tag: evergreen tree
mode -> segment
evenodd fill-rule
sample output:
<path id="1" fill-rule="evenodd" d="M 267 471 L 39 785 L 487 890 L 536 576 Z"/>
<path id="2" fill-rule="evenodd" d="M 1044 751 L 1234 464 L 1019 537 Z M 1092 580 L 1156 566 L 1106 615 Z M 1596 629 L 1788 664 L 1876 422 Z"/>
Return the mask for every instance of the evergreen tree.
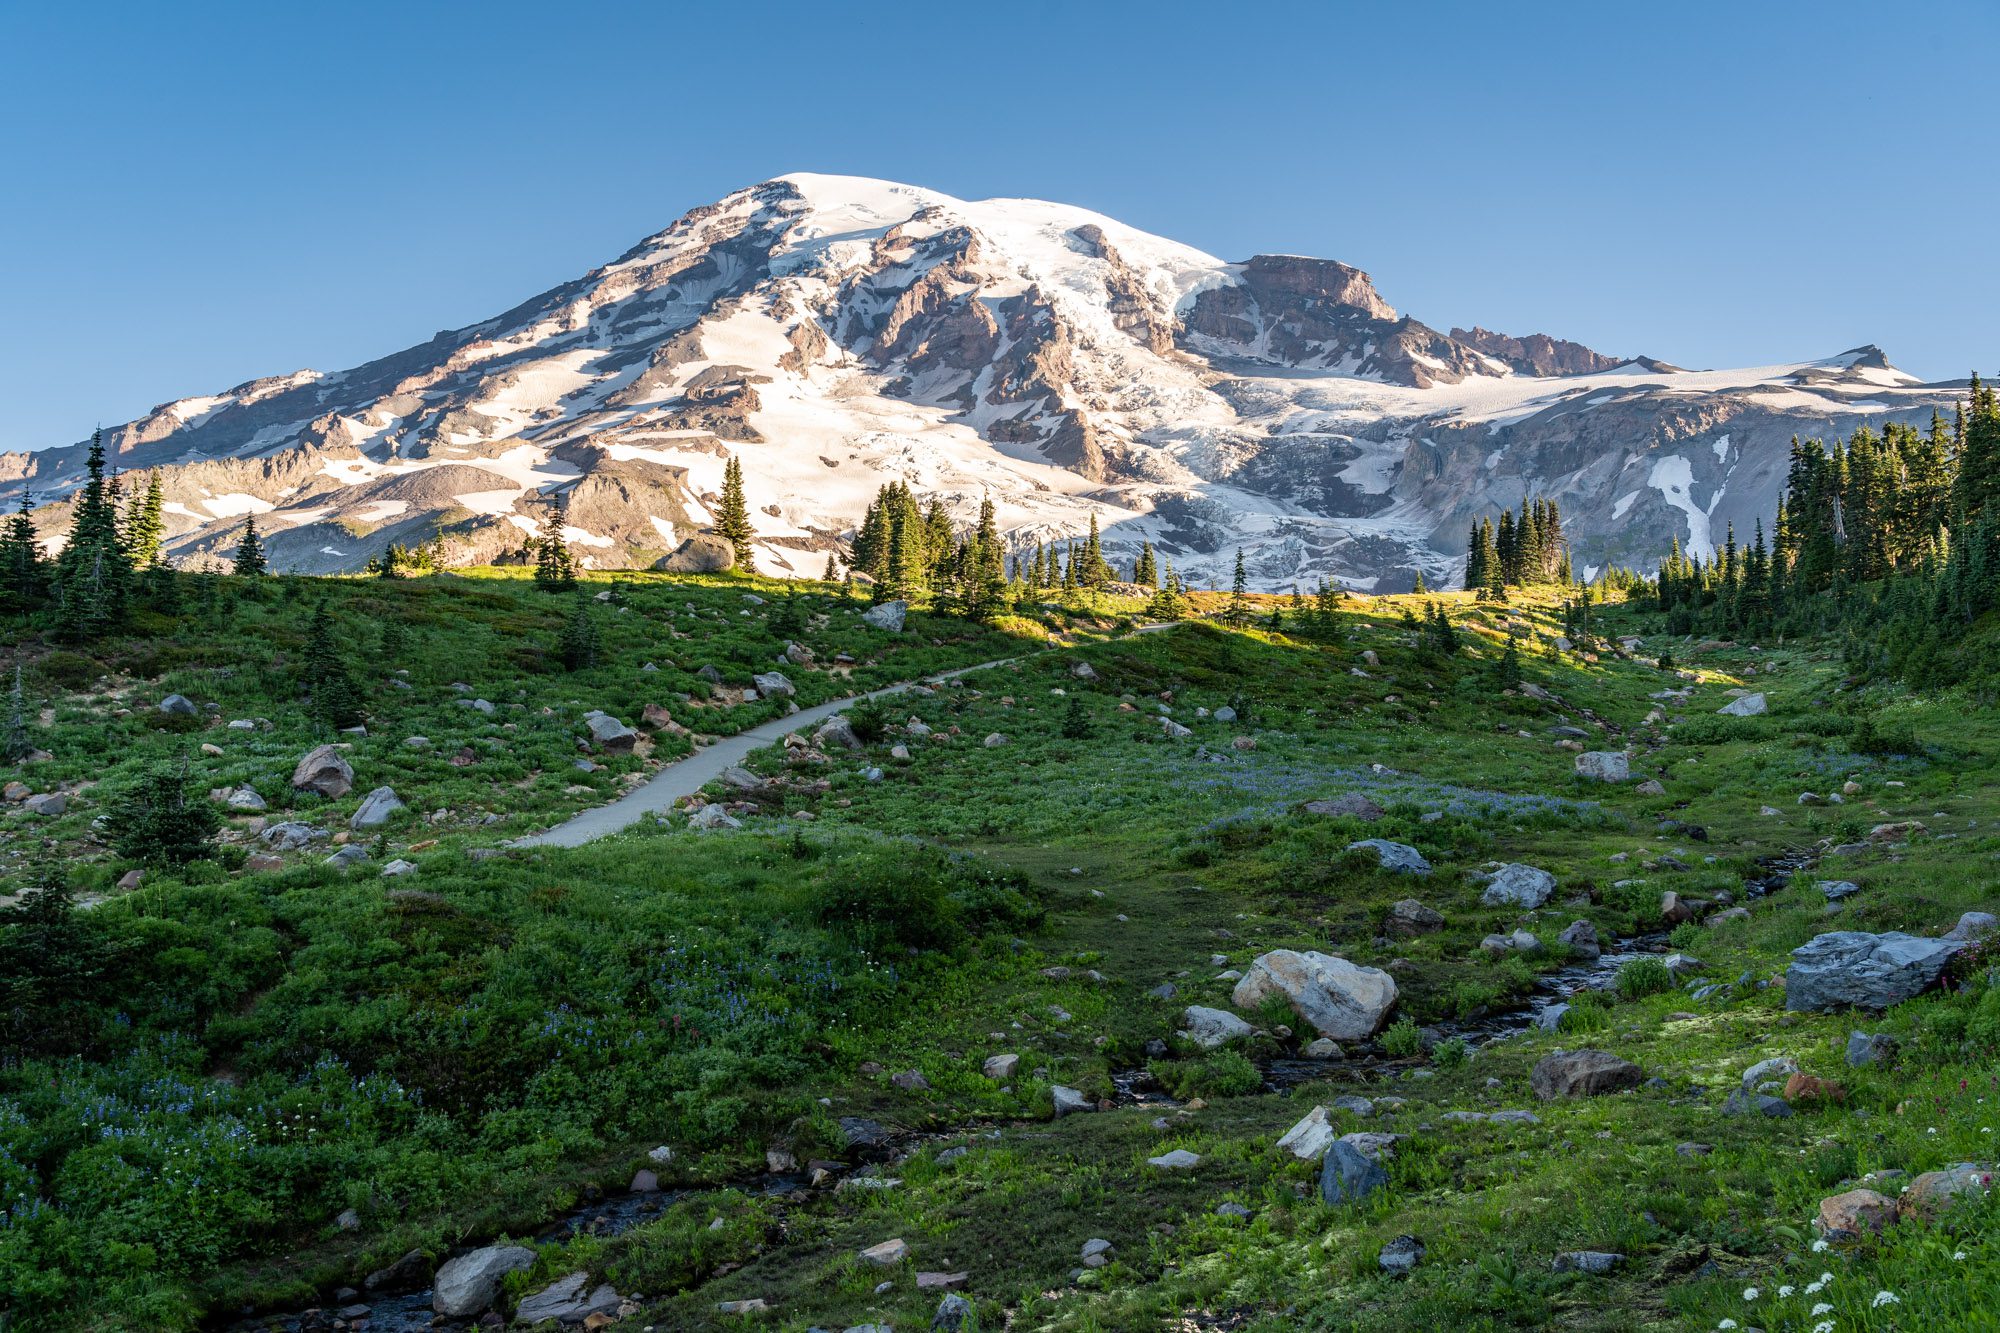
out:
<path id="1" fill-rule="evenodd" d="M 161 563 L 164 534 L 164 507 L 163 492 L 158 472 L 149 472 L 147 487 L 133 502 L 126 521 L 126 540 L 131 562 L 135 568 L 144 570 Z"/>
<path id="2" fill-rule="evenodd" d="M 825 584 L 833 584 L 840 581 L 840 573 L 836 557 L 829 552 L 821 580 Z"/>
<path id="3" fill-rule="evenodd" d="M 993 619 L 1004 607 L 1006 584 L 1003 543 L 997 529 L 995 506 L 990 497 L 982 501 L 977 529 L 967 544 L 962 601 L 966 618 L 984 622 Z"/>
<path id="4" fill-rule="evenodd" d="M 239 577 L 258 577 L 267 573 L 267 565 L 263 546 L 256 530 L 253 516 L 247 516 L 244 530 L 235 553 L 232 572 Z"/>
<path id="5" fill-rule="evenodd" d="M 601 652 L 601 640 L 587 600 L 578 592 L 571 614 L 565 624 L 559 645 L 559 656 L 565 668 L 572 672 L 587 669 L 595 664 Z"/>
<path id="6" fill-rule="evenodd" d="M 1251 613 L 1247 593 L 1247 580 L 1243 550 L 1240 546 L 1236 552 L 1231 595 L 1225 611 L 1225 620 L 1231 625 L 1240 628 L 1248 625 Z"/>
<path id="7" fill-rule="evenodd" d="M 46 594 L 47 574 L 41 548 L 31 519 L 32 497 L 24 490 L 17 513 L 8 520 L 4 533 L 0 533 L 0 608 L 17 612 L 25 612 L 39 605 Z"/>
<path id="8" fill-rule="evenodd" d="M 1419 568 L 1415 573 L 1413 590 L 1414 594 L 1425 594 L 1428 590 L 1426 585 L 1423 571 Z"/>
<path id="9" fill-rule="evenodd" d="M 1141 550 L 1135 563 L 1133 582 L 1142 586 L 1150 588 L 1158 587 L 1158 571 L 1155 551 L 1149 541 L 1142 541 Z"/>
<path id="10" fill-rule="evenodd" d="M 1086 740 L 1091 734 L 1090 722 L 1081 694 L 1070 694 L 1067 699 L 1060 727 L 1061 737 L 1068 740 Z"/>
<path id="11" fill-rule="evenodd" d="M 19 764 L 35 751 L 27 720 L 27 707 L 23 684 L 22 667 L 17 660 L 10 692 L 4 734 L 0 734 L 0 761 L 10 765 Z"/>
<path id="12" fill-rule="evenodd" d="M 346 658 L 335 638 L 332 620 L 326 600 L 320 600 L 309 622 L 307 639 L 301 654 L 300 682 L 309 714 L 325 727 L 340 729 L 355 725 L 361 720 L 362 697 L 346 667 Z"/>
<path id="13" fill-rule="evenodd" d="M 747 573 L 754 571 L 753 552 L 754 529 L 751 524 L 740 463 L 733 454 L 726 462 L 722 495 L 716 515 L 715 533 L 731 545 L 736 567 Z"/>
<path id="14" fill-rule="evenodd" d="M 576 566 L 564 533 L 566 513 L 558 501 L 551 499 L 544 509 L 534 543 L 536 559 L 534 579 L 537 586 L 545 591 L 569 591 L 576 587 Z"/>
<path id="15" fill-rule="evenodd" d="M 104 474 L 104 453 L 100 431 L 94 433 L 87 457 L 87 480 L 76 497 L 69 537 L 56 562 L 55 586 L 64 636 L 78 640 L 90 640 L 118 626 L 124 620 L 132 568 L 118 529 L 118 515 L 107 489 Z"/>
<path id="16" fill-rule="evenodd" d="M 1960 526 L 1975 523 L 1992 508 L 2000 507 L 2000 397 L 1975 374 L 1971 378 L 1966 404 L 1962 412 L 1963 424 L 1958 428 L 1957 467 L 1954 496 Z"/>
<path id="17" fill-rule="evenodd" d="M 181 865 L 210 856 L 222 821 L 207 798 L 192 791 L 189 767 L 185 756 L 176 765 L 159 763 L 146 770 L 135 784 L 111 797 L 105 817 L 105 839 L 119 855 L 129 860 L 166 865 Z"/>
<path id="18" fill-rule="evenodd" d="M 1078 576 L 1078 582 L 1090 587 L 1101 587 L 1115 579 L 1115 572 L 1103 558 L 1098 519 L 1094 510 L 1090 515 L 1088 532 L 1083 553 L 1083 567 Z"/>
<path id="19" fill-rule="evenodd" d="M 1149 600 L 1146 613 L 1150 619 L 1156 622 L 1176 622 L 1185 618 L 1188 610 L 1188 604 L 1179 579 L 1175 573 L 1170 561 L 1165 561 L 1161 585 Z"/>

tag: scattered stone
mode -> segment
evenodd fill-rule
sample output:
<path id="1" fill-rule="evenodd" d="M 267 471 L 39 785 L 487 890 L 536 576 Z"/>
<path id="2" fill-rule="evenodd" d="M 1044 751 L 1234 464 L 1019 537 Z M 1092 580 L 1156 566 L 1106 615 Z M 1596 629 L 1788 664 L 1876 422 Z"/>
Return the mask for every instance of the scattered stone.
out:
<path id="1" fill-rule="evenodd" d="M 595 1314 L 616 1316 L 621 1298 L 609 1284 L 601 1284 L 593 1290 L 587 1290 L 589 1274 L 579 1271 L 567 1275 L 544 1289 L 523 1299 L 515 1311 L 514 1322 L 530 1326 L 550 1320 L 565 1324 L 579 1324 Z"/>
<path id="2" fill-rule="evenodd" d="M 1762 715 L 1768 711 L 1767 699 L 1763 693 L 1750 693 L 1735 699 L 1717 710 L 1717 714 L 1739 717 L 1748 717 Z"/>
<path id="3" fill-rule="evenodd" d="M 1650 796 L 1660 796 L 1665 795 L 1665 787 L 1656 779 L 1648 779 L 1638 785 L 1634 790 L 1639 794 Z"/>
<path id="4" fill-rule="evenodd" d="M 1305 1058 L 1323 1060 L 1341 1060 L 1345 1058 L 1345 1054 L 1339 1044 L 1329 1038 L 1318 1038 L 1306 1045 L 1301 1052 Z"/>
<path id="5" fill-rule="evenodd" d="M 1350 852 L 1365 851 L 1373 853 L 1383 869 L 1397 873 L 1428 875 L 1433 868 L 1416 848 L 1383 839 L 1368 839 L 1349 844 L 1346 850 Z"/>
<path id="6" fill-rule="evenodd" d="M 259 836 L 265 844 L 279 851 L 294 851 L 303 849 L 313 842 L 327 838 L 328 830 L 297 821 L 287 821 L 266 827 Z"/>
<path id="7" fill-rule="evenodd" d="M 954 1293 L 946 1296 L 940 1304 L 931 1324 L 932 1333 L 965 1333 L 973 1312 L 972 1303 L 963 1296 Z"/>
<path id="8" fill-rule="evenodd" d="M 1729 1095 L 1721 1109 L 1724 1115 L 1741 1116 L 1759 1114 L 1769 1118 L 1788 1118 L 1794 1114 L 1792 1107 L 1781 1098 L 1738 1088 Z"/>
<path id="9" fill-rule="evenodd" d="M 732 816 L 719 804 L 710 803 L 702 806 L 691 814 L 688 821 L 690 827 L 703 830 L 736 829 L 741 827 L 741 822 Z"/>
<path id="10" fill-rule="evenodd" d="M 1542 1058 L 1531 1071 L 1531 1088 L 1543 1100 L 1601 1095 L 1638 1087 L 1643 1080 L 1643 1072 L 1638 1065 L 1602 1051 L 1583 1050 L 1572 1052 L 1558 1051 Z"/>
<path id="11" fill-rule="evenodd" d="M 1338 1137 L 1329 1120 L 1327 1107 L 1316 1107 L 1277 1140 L 1276 1147 L 1301 1160 L 1316 1161 L 1326 1152 L 1333 1141 Z"/>
<path id="12" fill-rule="evenodd" d="M 1826 1011 L 1848 1006 L 1879 1012 L 1936 986 L 1953 956 L 1962 945 L 1955 941 L 1920 938 L 1900 933 L 1832 932 L 1818 936 L 1794 951 L 1785 977 L 1786 1007 L 1791 1010 Z"/>
<path id="13" fill-rule="evenodd" d="M 333 744 L 324 744 L 313 749 L 300 759 L 290 780 L 294 789 L 312 791 L 330 799 L 337 799 L 351 791 L 354 777 L 352 767 Z"/>
<path id="14" fill-rule="evenodd" d="M 1981 1198 L 1992 1189 L 1994 1178 L 1993 1168 L 1962 1163 L 1945 1169 L 1922 1173 L 1912 1180 L 1901 1196 L 1900 1209 L 1903 1215 L 1929 1217 L 1949 1206 L 1961 1198 Z"/>
<path id="15" fill-rule="evenodd" d="M 68 798 L 63 792 L 39 794 L 27 797 L 21 804 L 21 808 L 28 813 L 42 817 L 52 818 L 60 816 L 66 812 L 68 805 Z"/>
<path id="16" fill-rule="evenodd" d="M 1579 776 L 1595 780 L 1610 782 L 1624 782 L 1630 779 L 1629 758 L 1622 752 L 1585 752 L 1577 756 L 1574 765 L 1574 771 Z"/>
<path id="17" fill-rule="evenodd" d="M 1350 793 L 1331 798 L 1306 802 L 1301 808 L 1303 813 L 1325 816 L 1357 818 L 1366 821 L 1373 821 L 1382 817 L 1385 812 L 1379 805 L 1364 795 Z"/>
<path id="18" fill-rule="evenodd" d="M 1235 1015 L 1223 1010 L 1202 1006 L 1188 1006 L 1184 1012 L 1182 1021 L 1187 1025 L 1180 1035 L 1205 1049 L 1215 1049 L 1228 1043 L 1251 1036 L 1254 1031 L 1251 1025 Z"/>
<path id="19" fill-rule="evenodd" d="M 639 738 L 637 732 L 619 720 L 600 711 L 594 711 L 585 715 L 584 722 L 590 734 L 592 744 L 601 752 L 613 754 L 628 754 L 633 751 Z"/>
<path id="20" fill-rule="evenodd" d="M 1801 1072 L 1792 1074 L 1785 1082 L 1782 1095 L 1788 1103 L 1799 1104 L 1823 1103 L 1828 1104 L 1840 1104 L 1846 1100 L 1846 1089 L 1837 1082 Z"/>
<path id="21" fill-rule="evenodd" d="M 1817 882 L 1816 887 L 1828 901 L 1837 901 L 1861 892 L 1861 886 L 1849 880 L 1822 880 Z"/>
<path id="22" fill-rule="evenodd" d="M 416 864 L 406 859 L 398 858 L 386 864 L 381 871 L 381 877 L 401 877 L 416 873 L 419 868 Z"/>
<path id="23" fill-rule="evenodd" d="M 1199 1165 L 1202 1159 L 1199 1155 L 1184 1149 L 1176 1149 L 1164 1154 L 1148 1159 L 1148 1165 L 1165 1170 L 1187 1170 Z"/>
<path id="24" fill-rule="evenodd" d="M 538 1257 L 536 1249 L 519 1246 L 487 1246 L 457 1257 L 444 1264 L 434 1276 L 432 1307 L 437 1314 L 462 1318 L 481 1314 L 491 1306 L 507 1273 L 531 1267 Z"/>
<path id="25" fill-rule="evenodd" d="M 1323 1037 L 1349 1041 L 1367 1039 L 1379 1031 L 1397 998 L 1396 984 L 1386 971 L 1358 966 L 1346 960 L 1322 953 L 1275 950 L 1259 956 L 1234 988 L 1231 1001 L 1238 1010 L 1255 1012 L 1270 995 L 1283 995 L 1297 1013 Z"/>
<path id="26" fill-rule="evenodd" d="M 1320 1183 L 1320 1194 L 1325 1203 L 1336 1206 L 1351 1202 L 1359 1202 L 1389 1183 L 1388 1172 L 1345 1140 L 1335 1140 L 1328 1150 L 1323 1161 Z"/>
<path id="27" fill-rule="evenodd" d="M 891 600 L 877 604 L 861 616 L 862 623 L 874 628 L 898 634 L 904 629 L 908 607 L 907 601 Z"/>
<path id="28" fill-rule="evenodd" d="M 1413 1236 L 1405 1234 L 1398 1236 L 1383 1246 L 1378 1255 L 1378 1266 L 1391 1276 L 1407 1276 L 1424 1259 L 1426 1248 L 1422 1241 Z"/>
<path id="29" fill-rule="evenodd" d="M 1085 1267 L 1098 1268 L 1109 1265 L 1116 1247 L 1106 1239 L 1094 1238 L 1085 1242 L 1081 1248 L 1080 1258 Z"/>
<path id="30" fill-rule="evenodd" d="M 865 1262 L 880 1267 L 892 1267 L 905 1261 L 909 1256 L 910 1248 L 904 1240 L 898 1238 L 885 1241 L 859 1251 L 859 1258 Z"/>
<path id="31" fill-rule="evenodd" d="M 1747 1090 L 1755 1090 L 1759 1084 L 1797 1073 L 1798 1067 L 1796 1060 L 1789 1056 L 1780 1056 L 1757 1062 L 1746 1069 L 1741 1079 L 1741 1086 Z"/>
<path id="32" fill-rule="evenodd" d="M 1490 877 L 1481 896 L 1482 903 L 1488 906 L 1512 906 L 1527 910 L 1538 908 L 1548 900 L 1556 888 L 1556 878 L 1548 872 L 1526 864 L 1506 864 Z"/>
<path id="33" fill-rule="evenodd" d="M 985 1078 L 1003 1082 L 1010 1080 L 1014 1077 L 1019 1065 L 1019 1055 L 1011 1053 L 990 1056 L 983 1062 L 982 1071 Z"/>
<path id="34" fill-rule="evenodd" d="M 177 716 L 198 716 L 200 709 L 191 701 L 181 694 L 175 693 L 167 696 L 158 703 L 158 711 L 163 714 Z"/>
<path id="35" fill-rule="evenodd" d="M 1575 1272 L 1598 1276 L 1607 1275 L 1623 1265 L 1626 1256 L 1617 1252 L 1575 1251 L 1556 1254 L 1553 1264 L 1553 1272 Z"/>
<path id="36" fill-rule="evenodd" d="M 376 788 L 369 792 L 350 820 L 350 828 L 357 830 L 378 827 L 388 822 L 395 813 L 406 808 L 393 788 L 385 785 Z"/>
<path id="37" fill-rule="evenodd" d="M 1590 960 L 1595 960 L 1601 956 L 1601 944 L 1594 924 L 1587 920 L 1578 919 L 1563 930 L 1557 939 L 1575 955 Z"/>
<path id="38" fill-rule="evenodd" d="M 1899 1049 L 1899 1042 L 1894 1038 L 1885 1034 L 1869 1034 L 1857 1030 L 1851 1033 L 1845 1048 L 1845 1059 L 1851 1067 L 1862 1067 L 1893 1059 Z"/>
<path id="39" fill-rule="evenodd" d="M 2000 918 L 1991 913 L 1970 911 L 1962 914 L 1952 930 L 1947 932 L 1942 938 L 1949 941 L 1969 943 L 1982 940 L 2000 930 Z"/>
<path id="40" fill-rule="evenodd" d="M 1829 1240 L 1848 1240 L 1879 1233 L 1897 1220 L 1898 1212 L 1896 1201 L 1872 1189 L 1859 1188 L 1822 1199 L 1818 1207 L 1817 1228 Z"/>
<path id="41" fill-rule="evenodd" d="M 1053 1085 L 1051 1091 L 1055 1115 L 1059 1117 L 1073 1113 L 1094 1111 L 1096 1107 L 1094 1103 L 1078 1090 L 1060 1085 Z"/>
<path id="42" fill-rule="evenodd" d="M 771 1307 L 765 1298 L 752 1298 L 719 1301 L 717 1308 L 720 1314 L 737 1315 L 754 1314 L 768 1311 Z"/>
<path id="43" fill-rule="evenodd" d="M 1386 930 L 1392 935 L 1407 937 L 1438 932 L 1446 926 L 1445 917 L 1415 899 L 1404 899 L 1392 904 L 1386 922 Z"/>

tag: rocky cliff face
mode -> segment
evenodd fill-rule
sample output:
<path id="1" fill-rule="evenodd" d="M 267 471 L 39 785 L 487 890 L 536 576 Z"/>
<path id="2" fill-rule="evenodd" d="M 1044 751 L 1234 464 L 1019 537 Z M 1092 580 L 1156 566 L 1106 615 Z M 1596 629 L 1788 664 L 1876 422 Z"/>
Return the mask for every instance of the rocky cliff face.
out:
<path id="1" fill-rule="evenodd" d="M 229 551 L 253 512 L 280 568 L 352 570 L 386 546 L 442 536 L 458 560 L 490 560 L 520 548 L 550 503 L 565 505 L 569 537 L 587 566 L 646 567 L 710 524 L 727 457 L 742 460 L 766 572 L 816 576 L 887 479 L 946 497 L 967 521 L 989 494 L 1016 543 L 1078 535 L 1095 514 L 1116 557 L 1150 539 L 1196 580 L 1223 582 L 1239 545 L 1263 587 L 1330 578 L 1385 591 L 1452 577 L 1468 522 L 1536 493 L 1560 500 L 1580 568 L 1651 561 L 1674 535 L 1699 552 L 1773 508 L 1793 433 L 1825 436 L 1949 405 L 1953 386 L 1917 384 L 1868 347 L 1815 363 L 1700 373 L 1649 360 L 1615 361 L 1571 341 L 1432 328 L 1395 311 L 1360 270 L 1329 260 L 1263 254 L 1232 264 L 1078 209 L 1021 199 L 968 202 L 887 181 L 801 175 L 766 182 L 694 211 L 607 265 L 489 320 L 345 372 L 300 371 L 165 405 L 107 434 L 117 468 L 161 471 L 169 499 L 170 554 L 186 562 Z M 0 503 L 27 487 L 43 502 L 42 530 L 58 540 L 84 452 L 74 445 L 0 458 Z"/>

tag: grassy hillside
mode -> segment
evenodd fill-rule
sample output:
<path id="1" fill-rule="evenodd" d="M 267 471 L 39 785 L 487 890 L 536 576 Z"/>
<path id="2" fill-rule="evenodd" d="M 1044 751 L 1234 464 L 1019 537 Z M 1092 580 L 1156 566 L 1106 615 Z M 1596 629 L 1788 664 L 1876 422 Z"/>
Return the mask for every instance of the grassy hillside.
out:
<path id="1" fill-rule="evenodd" d="M 63 957 L 14 989 L 14 1050 L 0 1070 L 0 1300 L 22 1326 L 175 1327 L 244 1307 L 297 1312 L 416 1248 L 424 1273 L 455 1246 L 540 1236 L 533 1268 L 506 1277 L 508 1303 L 578 1270 L 626 1295 L 630 1328 L 928 1326 L 949 1273 L 981 1329 L 1789 1329 L 1994 1328 L 2000 1206 L 1982 1196 L 1859 1242 L 1814 1243 L 1818 1203 L 1874 1174 L 1993 1162 L 2000 998 L 1977 948 L 1958 955 L 1948 988 L 1873 1016 L 1785 1011 L 1788 952 L 1825 929 L 1939 933 L 1994 902 L 1993 714 L 1957 695 L 1847 688 L 1833 644 L 1704 645 L 1647 637 L 1635 653 L 1554 654 L 1555 607 L 1446 599 L 1456 643 L 1410 631 L 1416 598 L 1354 599 L 1312 638 L 1208 624 L 1106 639 L 1111 623 L 1011 622 L 987 632 L 940 618 L 890 637 L 814 591 L 720 581 L 632 579 L 600 606 L 605 664 L 571 674 L 547 661 L 570 607 L 513 581 L 274 582 L 197 627 L 112 645 L 88 668 L 32 651 L 29 678 L 55 712 L 38 737 L 57 757 L 22 771 L 37 791 L 102 772 L 62 817 L 4 816 L 17 889 L 44 838 L 99 908 L 10 924 L 7 961 Z M 511 835 L 555 822 L 692 743 L 670 733 L 588 775 L 573 768 L 586 708 L 626 717 L 657 701 L 693 730 L 718 735 L 772 715 L 775 704 L 723 702 L 794 640 L 853 674 L 785 667 L 802 700 L 1007 655 L 1016 662 L 854 714 L 859 753 L 828 742 L 758 752 L 755 784 L 717 784 L 741 830 L 698 833 L 675 818 L 581 850 L 488 855 Z M 366 788 L 389 781 L 411 805 L 361 867 L 323 867 L 327 846 L 253 873 L 244 817 L 216 858 L 113 892 L 126 865 L 92 840 L 95 804 L 131 769 L 214 737 L 195 786 L 252 782 L 273 808 L 338 828 Z M 1243 1014 L 1255 1031 L 1212 1051 L 1179 1036 L 1187 1004 L 1230 1008 L 1233 972 L 1272 948 L 1322 949 L 1394 977 L 1395 1022 L 1336 1061 L 1303 1058 L 1312 1032 L 1281 1003 Z M 332 596 L 370 684 L 353 794 L 327 804 L 289 791 L 290 762 L 321 734 L 284 667 L 316 597 Z M 1357 1205 L 1321 1202 L 1317 1167 L 1274 1146 L 1293 1122 L 1345 1095 L 1333 1127 L 1395 1134 L 1384 1186 Z M 1677 978 L 1648 955 L 1577 998 L 1555 1029 L 1492 1037 L 1542 982 L 1580 966 L 1557 936 L 1582 919 L 1611 951 L 1673 950 L 1696 960 Z M 1649 1083 L 1613 1096 L 1539 1101 L 1528 1075 L 1545 1054 L 1588 1045 L 1639 1064 Z M 1781 1055 L 1840 1089 L 1776 1116 L 1723 1113 L 1750 1066 Z M 1500 861 L 1547 869 L 1558 887 L 1540 910 L 1484 906 L 1475 872 Z M 545 1224 L 594 1199 L 644 1204 L 641 1225 L 573 1235 Z M 172 690 L 222 707 L 196 736 L 144 707 Z M 1416 847 L 1433 871 L 1399 876 L 1348 844 L 1376 837 Z M 1631 749 L 1632 783 L 1579 778 L 1577 751 Z M 1851 1068 L 1842 1053 L 1854 1028 L 1898 1038 L 1894 1057 Z M 1414 897 L 1444 918 L 1432 933 L 1395 934 L 1390 906 Z M 1403 1234 L 1425 1246 L 1408 1277 L 1386 1276 L 1376 1256 Z M 1665 892 L 1710 902 L 1705 924 L 1661 920 Z M 1619 1253 L 1608 1275 L 1554 1271 L 1557 1254 Z M 1366 796 L 1373 816 L 1310 814 L 1306 801 Z M 1743 688 L 1768 695 L 1763 716 L 1716 715 Z M 1058 1084 L 1102 1108 L 1052 1117 Z M 859 1252 L 896 1238 L 909 1257 L 878 1267 Z M 456 681 L 501 707 L 490 717 L 459 706 Z M 1829 905 L 1818 880 L 1854 880 L 1861 892 Z M 627 1194 L 637 1169 L 659 1176 L 662 1195 Z M 1176 1148 L 1200 1159 L 1186 1170 L 1148 1165 Z M 388 856 L 415 861 L 414 876 L 380 879 Z M 368 637 L 407 622 L 407 648 Z M 1533 949 L 1483 947 L 1524 930 Z"/>

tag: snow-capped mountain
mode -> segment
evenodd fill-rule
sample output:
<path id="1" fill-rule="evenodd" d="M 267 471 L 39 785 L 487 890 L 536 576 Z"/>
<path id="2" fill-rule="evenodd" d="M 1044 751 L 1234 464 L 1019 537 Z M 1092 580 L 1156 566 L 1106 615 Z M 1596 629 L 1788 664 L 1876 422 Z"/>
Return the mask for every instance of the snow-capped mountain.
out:
<path id="1" fill-rule="evenodd" d="M 441 532 L 455 560 L 488 561 L 522 545 L 548 503 L 561 498 L 576 552 L 593 567 L 649 567 L 709 525 L 727 456 L 741 458 L 765 572 L 816 577 L 887 479 L 947 497 L 967 520 L 989 494 L 1015 543 L 1081 535 L 1094 512 L 1121 564 L 1147 538 L 1197 583 L 1223 582 L 1240 545 L 1261 587 L 1331 579 L 1387 592 L 1454 575 L 1469 522 L 1537 493 L 1560 501 L 1579 569 L 1652 562 L 1673 536 L 1698 553 L 1775 508 L 1793 434 L 1826 437 L 1951 406 L 1954 386 L 1920 384 L 1869 346 L 1823 360 L 1732 371 L 1690 371 L 1645 358 L 1614 360 L 1571 341 L 1429 327 L 1389 307 L 1362 271 L 1331 260 L 1264 254 L 1233 264 L 1078 208 L 1030 200 L 968 201 L 881 180 L 801 174 L 774 179 L 695 210 L 608 265 L 488 320 L 344 372 L 299 371 L 168 404 L 106 435 L 116 468 L 160 471 L 167 492 L 170 554 L 184 562 L 233 549 L 245 515 L 255 513 L 277 567 L 321 572 L 356 568 L 392 541 L 410 545 Z M 32 488 L 54 541 L 85 458 L 82 444 L 0 458 L 0 499 Z"/>

